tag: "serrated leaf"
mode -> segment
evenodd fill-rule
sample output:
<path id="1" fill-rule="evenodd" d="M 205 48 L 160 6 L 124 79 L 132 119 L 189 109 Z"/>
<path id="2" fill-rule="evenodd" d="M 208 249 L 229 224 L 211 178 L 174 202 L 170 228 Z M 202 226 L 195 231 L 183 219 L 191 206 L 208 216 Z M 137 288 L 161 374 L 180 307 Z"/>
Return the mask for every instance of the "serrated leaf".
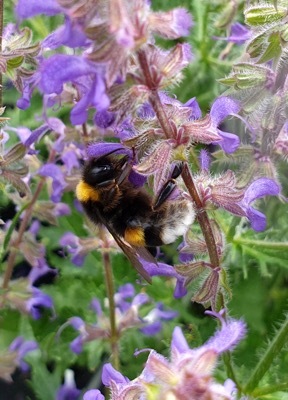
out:
<path id="1" fill-rule="evenodd" d="M 261 249 L 261 251 L 256 250 L 258 249 L 253 248 L 250 246 L 243 246 L 243 251 L 258 260 L 258 262 L 264 262 L 268 263 L 272 265 L 277 265 L 286 269 L 288 268 L 287 257 L 282 258 L 276 255 L 270 255 L 266 253 L 264 253 L 264 249 Z M 283 256 L 283 253 L 280 254 Z"/>
<path id="2" fill-rule="evenodd" d="M 47 400 L 56 399 L 55 394 L 61 383 L 61 374 L 59 368 L 54 371 L 50 373 L 47 369 L 45 365 L 40 363 L 35 363 L 32 369 L 32 373 L 31 384 L 35 392 L 38 399 L 41 400 Z"/>

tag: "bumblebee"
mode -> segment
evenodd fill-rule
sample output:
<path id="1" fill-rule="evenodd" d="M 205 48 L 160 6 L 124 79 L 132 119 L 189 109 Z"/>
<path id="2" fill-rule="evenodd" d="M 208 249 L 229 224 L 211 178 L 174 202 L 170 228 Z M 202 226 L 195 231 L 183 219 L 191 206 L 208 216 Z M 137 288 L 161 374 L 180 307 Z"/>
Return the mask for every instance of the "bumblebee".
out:
<path id="1" fill-rule="evenodd" d="M 174 242 L 178 237 L 185 234 L 194 219 L 194 210 L 191 202 L 186 199 L 180 199 L 168 200 L 177 185 L 176 180 L 182 172 L 182 163 L 177 164 L 172 172 L 171 177 L 163 186 L 155 199 L 143 188 L 136 187 L 129 179 L 132 168 L 131 161 L 128 156 L 109 153 L 97 158 L 89 159 L 84 166 L 82 177 L 76 188 L 76 196 L 81 203 L 89 219 L 95 224 L 103 224 L 112 235 L 119 246 L 140 274 L 150 283 L 151 279 L 141 263 L 139 258 L 158 264 L 148 249 Z"/>

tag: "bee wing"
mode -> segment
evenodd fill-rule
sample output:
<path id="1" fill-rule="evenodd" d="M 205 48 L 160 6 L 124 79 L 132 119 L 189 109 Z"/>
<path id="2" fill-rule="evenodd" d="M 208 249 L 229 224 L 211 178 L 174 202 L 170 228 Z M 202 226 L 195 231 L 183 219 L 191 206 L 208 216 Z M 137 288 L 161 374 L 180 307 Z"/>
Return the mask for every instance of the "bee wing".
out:
<path id="1" fill-rule="evenodd" d="M 127 257 L 138 272 L 150 285 L 152 282 L 151 278 L 147 272 L 144 268 L 137 255 L 147 261 L 153 263 L 157 265 L 157 261 L 148 250 L 144 247 L 134 247 L 130 245 L 123 241 L 114 229 L 102 217 L 99 212 L 97 215 L 99 219 L 102 223 L 107 229 L 113 237 L 118 245 Z"/>
<path id="2" fill-rule="evenodd" d="M 139 260 L 137 256 L 137 254 L 148 261 L 152 262 L 156 264 L 158 264 L 157 263 L 153 256 L 144 248 L 136 248 L 132 247 L 124 242 L 115 232 L 111 231 L 107 225 L 106 226 L 107 228 L 110 232 L 118 245 L 127 257 L 138 272 L 150 285 L 152 282 L 151 278 L 147 272 L 144 268 L 142 264 Z M 149 260 L 146 259 L 149 258 Z"/>

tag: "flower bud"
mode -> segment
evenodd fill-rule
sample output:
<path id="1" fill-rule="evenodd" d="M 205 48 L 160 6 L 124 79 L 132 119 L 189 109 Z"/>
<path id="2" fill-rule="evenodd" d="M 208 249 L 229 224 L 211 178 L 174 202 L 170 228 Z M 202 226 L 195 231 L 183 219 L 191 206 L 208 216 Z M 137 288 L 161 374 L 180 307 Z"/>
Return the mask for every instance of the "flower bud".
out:
<path id="1" fill-rule="evenodd" d="M 287 12 L 287 8 L 277 5 L 277 8 L 273 5 L 262 3 L 258 5 L 252 6 L 247 8 L 244 12 L 245 18 L 245 23 L 251 26 L 257 26 L 265 24 L 268 24 L 279 21 L 281 19 L 285 16 Z"/>

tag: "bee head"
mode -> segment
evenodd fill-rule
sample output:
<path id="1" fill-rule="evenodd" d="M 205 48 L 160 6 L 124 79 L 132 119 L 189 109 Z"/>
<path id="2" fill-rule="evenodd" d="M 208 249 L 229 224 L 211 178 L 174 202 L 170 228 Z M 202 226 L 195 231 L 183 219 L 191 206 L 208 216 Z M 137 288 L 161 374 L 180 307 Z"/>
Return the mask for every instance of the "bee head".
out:
<path id="1" fill-rule="evenodd" d="M 88 161 L 84 167 L 83 176 L 84 181 L 89 184 L 93 186 L 97 185 L 98 186 L 102 186 L 109 185 L 113 181 L 121 174 L 123 166 L 127 161 L 127 157 L 125 156 L 120 158 L 116 156 L 103 156 L 96 159 L 92 159 Z"/>

